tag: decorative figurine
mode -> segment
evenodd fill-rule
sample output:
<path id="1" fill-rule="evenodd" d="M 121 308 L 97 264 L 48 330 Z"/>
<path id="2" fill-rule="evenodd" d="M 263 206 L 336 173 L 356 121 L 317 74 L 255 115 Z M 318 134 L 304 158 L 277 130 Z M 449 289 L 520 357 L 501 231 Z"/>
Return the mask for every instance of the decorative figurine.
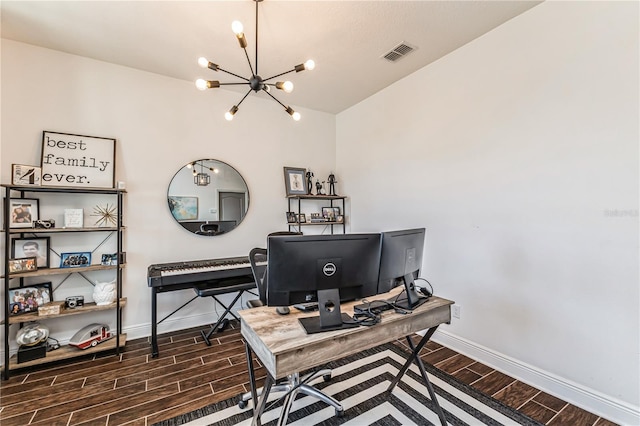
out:
<path id="1" fill-rule="evenodd" d="M 314 176 L 313 172 L 309 169 L 306 173 L 307 182 L 307 186 L 308 194 L 311 195 L 312 193 L 313 187 L 313 183 L 312 179 Z"/>
<path id="2" fill-rule="evenodd" d="M 332 196 L 337 196 L 336 192 L 335 191 L 335 182 L 336 184 L 335 176 L 332 172 L 328 177 L 329 189 L 329 195 Z"/>
<path id="3" fill-rule="evenodd" d="M 318 178 L 316 181 L 316 195 L 324 195 L 323 187 Z"/>

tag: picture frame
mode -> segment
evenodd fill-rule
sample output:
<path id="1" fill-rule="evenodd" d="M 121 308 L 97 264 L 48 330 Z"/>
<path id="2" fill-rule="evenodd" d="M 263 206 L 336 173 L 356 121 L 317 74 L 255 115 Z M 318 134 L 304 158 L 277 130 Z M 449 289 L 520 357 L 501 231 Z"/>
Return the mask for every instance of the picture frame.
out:
<path id="1" fill-rule="evenodd" d="M 337 215 L 336 218 L 336 223 L 344 223 L 344 216 L 342 215 Z"/>
<path id="2" fill-rule="evenodd" d="M 8 259 L 8 263 L 9 273 L 12 274 L 28 272 L 37 270 L 37 265 L 35 257 L 31 257 L 27 258 L 13 259 Z"/>
<path id="3" fill-rule="evenodd" d="M 102 254 L 101 259 L 101 265 L 117 265 L 117 253 L 112 253 L 114 254 Z"/>
<path id="4" fill-rule="evenodd" d="M 168 196 L 168 201 L 170 210 L 173 216 L 177 221 L 192 220 L 198 220 L 198 197 L 188 196 Z"/>
<path id="5" fill-rule="evenodd" d="M 51 282 L 44 282 L 46 283 L 33 284 L 23 287 L 14 288 L 9 290 L 9 315 L 14 316 L 29 313 L 37 312 L 40 307 L 53 301 L 53 291 Z"/>
<path id="6" fill-rule="evenodd" d="M 295 223 L 297 222 L 296 213 L 294 212 L 286 212 L 287 223 Z"/>
<path id="7" fill-rule="evenodd" d="M 83 267 L 87 267 L 91 265 L 91 252 L 68 252 L 66 253 L 61 253 L 60 258 L 60 268 L 68 268 Z"/>
<path id="8" fill-rule="evenodd" d="M 41 186 L 110 188 L 115 188 L 115 139 L 102 137 L 47 131 L 43 131 L 41 158 Z"/>
<path id="9" fill-rule="evenodd" d="M 41 167 L 27 165 L 17 164 L 12 164 L 12 185 L 37 186 L 41 186 Z"/>
<path id="10" fill-rule="evenodd" d="M 298 223 L 306 223 L 306 217 L 305 213 L 302 213 L 298 214 Z"/>
<path id="11" fill-rule="evenodd" d="M 9 228 L 33 228 L 34 224 L 39 218 L 39 199 L 15 198 L 11 198 L 9 202 L 10 204 Z"/>
<path id="12" fill-rule="evenodd" d="M 287 196 L 296 195 L 308 195 L 308 189 L 306 179 L 306 169 L 302 168 L 288 167 L 284 167 L 284 177 L 286 194 Z"/>
<path id="13" fill-rule="evenodd" d="M 32 257 L 36 259 L 36 263 L 37 269 L 48 268 L 50 267 L 50 259 L 49 255 L 50 251 L 50 237 L 36 236 L 38 237 L 26 238 L 13 238 L 11 241 L 11 257 L 16 259 Z"/>
<path id="14" fill-rule="evenodd" d="M 336 217 L 340 215 L 340 208 L 338 207 L 322 207 L 322 216 L 329 222 L 336 222 L 338 218 Z"/>

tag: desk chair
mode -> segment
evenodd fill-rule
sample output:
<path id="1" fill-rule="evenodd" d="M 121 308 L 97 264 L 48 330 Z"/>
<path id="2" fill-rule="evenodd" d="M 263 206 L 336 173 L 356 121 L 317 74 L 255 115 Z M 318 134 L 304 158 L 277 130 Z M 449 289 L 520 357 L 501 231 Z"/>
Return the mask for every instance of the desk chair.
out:
<path id="1" fill-rule="evenodd" d="M 214 224 L 204 223 L 200 225 L 200 229 L 196 232 L 196 234 L 201 235 L 216 235 L 219 231 L 219 224 Z"/>
<path id="2" fill-rule="evenodd" d="M 322 376 L 325 382 L 331 380 L 331 370 L 327 369 L 322 369 L 310 373 L 301 378 L 299 373 L 295 373 L 278 382 L 271 388 L 270 393 L 282 392 L 286 392 L 283 408 L 283 412 L 280 418 L 284 420 L 285 424 L 292 405 L 298 393 L 314 397 L 334 407 L 337 416 L 341 416 L 343 412 L 343 407 L 337 400 L 330 396 L 323 393 L 319 390 L 307 383 L 318 377 Z M 251 300 L 247 302 L 247 307 L 252 308 L 266 305 L 266 289 L 268 285 L 267 278 L 267 265 L 263 263 L 267 258 L 267 250 L 263 248 L 255 248 L 250 251 L 249 259 L 256 284 L 258 288 L 260 300 Z M 251 391 L 243 394 L 238 404 L 241 409 L 246 407 L 247 403 L 252 397 Z M 262 393 L 263 389 L 261 388 L 256 391 L 259 396 Z M 287 235 L 301 235 L 301 233 L 287 233 Z M 278 233 L 278 235 L 284 235 L 284 233 Z"/>

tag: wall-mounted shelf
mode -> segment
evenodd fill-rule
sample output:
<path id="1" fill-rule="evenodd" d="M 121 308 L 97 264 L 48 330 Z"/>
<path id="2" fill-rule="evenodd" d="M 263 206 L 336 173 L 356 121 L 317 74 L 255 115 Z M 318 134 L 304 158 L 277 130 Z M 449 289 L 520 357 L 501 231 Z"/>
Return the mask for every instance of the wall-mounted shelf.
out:
<path id="1" fill-rule="evenodd" d="M 333 221 L 311 222 L 309 217 L 305 222 L 298 222 L 288 223 L 289 231 L 301 231 L 304 226 L 329 226 L 331 234 L 334 234 L 334 227 L 342 227 L 342 234 L 346 233 L 345 220 L 345 202 L 346 196 L 314 195 L 292 195 L 287 197 L 289 210 L 287 211 L 296 213 L 296 217 L 301 213 L 303 201 L 329 201 L 329 207 L 341 207 L 334 205 L 334 202 L 342 205 L 340 212 L 343 218 L 342 222 Z M 297 210 L 292 207 L 292 201 L 295 207 L 296 203 L 297 200 Z"/>

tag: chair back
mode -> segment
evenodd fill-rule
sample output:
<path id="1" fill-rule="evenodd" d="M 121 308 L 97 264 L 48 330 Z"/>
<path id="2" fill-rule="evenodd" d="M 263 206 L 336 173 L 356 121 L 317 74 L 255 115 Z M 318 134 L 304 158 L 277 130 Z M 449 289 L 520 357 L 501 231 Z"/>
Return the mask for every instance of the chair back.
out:
<path id="1" fill-rule="evenodd" d="M 267 249 L 261 248 L 253 248 L 249 254 L 249 260 L 254 278 L 258 291 L 260 301 L 264 304 L 266 304 L 266 271 L 267 267 L 266 263 L 267 259 Z M 257 264 L 261 262 L 263 264 Z"/>

